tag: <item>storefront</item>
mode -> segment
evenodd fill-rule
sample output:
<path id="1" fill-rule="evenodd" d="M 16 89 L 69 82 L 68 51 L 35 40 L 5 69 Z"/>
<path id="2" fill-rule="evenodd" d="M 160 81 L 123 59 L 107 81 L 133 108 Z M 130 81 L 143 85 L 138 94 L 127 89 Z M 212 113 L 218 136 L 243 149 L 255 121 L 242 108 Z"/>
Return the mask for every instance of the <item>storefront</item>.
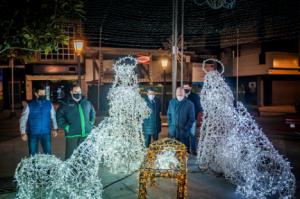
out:
<path id="1" fill-rule="evenodd" d="M 26 84 L 26 100 L 31 100 L 34 96 L 34 88 L 39 85 L 42 85 L 46 87 L 46 92 L 47 98 L 53 102 L 56 102 L 61 99 L 65 97 L 69 92 L 72 85 L 78 81 L 77 68 L 77 64 L 59 64 L 55 65 L 45 64 L 32 64 L 26 66 L 26 74 L 25 78 Z M 83 74 L 84 72 L 83 70 L 80 77 L 83 91 L 84 94 L 86 90 L 86 85 Z"/>

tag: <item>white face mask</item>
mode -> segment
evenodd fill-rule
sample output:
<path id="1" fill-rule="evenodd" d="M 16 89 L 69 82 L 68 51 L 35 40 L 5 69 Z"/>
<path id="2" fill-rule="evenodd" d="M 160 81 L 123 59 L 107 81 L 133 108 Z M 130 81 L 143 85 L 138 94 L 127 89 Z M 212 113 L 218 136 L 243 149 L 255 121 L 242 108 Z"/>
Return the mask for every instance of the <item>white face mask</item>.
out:
<path id="1" fill-rule="evenodd" d="M 176 96 L 176 97 L 178 101 L 182 101 L 184 98 L 184 96 Z"/>
<path id="2" fill-rule="evenodd" d="M 155 95 L 148 95 L 149 100 L 153 100 L 155 97 Z"/>

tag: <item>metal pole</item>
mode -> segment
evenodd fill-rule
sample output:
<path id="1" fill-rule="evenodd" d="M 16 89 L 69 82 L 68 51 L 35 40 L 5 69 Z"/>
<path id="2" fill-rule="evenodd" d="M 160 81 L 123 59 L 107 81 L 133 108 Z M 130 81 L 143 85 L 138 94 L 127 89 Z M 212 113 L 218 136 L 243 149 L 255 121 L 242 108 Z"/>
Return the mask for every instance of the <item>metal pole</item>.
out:
<path id="1" fill-rule="evenodd" d="M 178 49 L 177 45 L 178 41 L 178 30 L 177 26 L 178 18 L 178 12 L 177 14 L 178 8 L 178 2 L 177 0 L 173 0 L 173 17 L 172 24 L 173 29 L 172 38 L 172 96 L 174 99 L 177 85 L 177 55 Z"/>
<path id="2" fill-rule="evenodd" d="M 100 30 L 99 45 L 99 62 L 98 75 L 97 90 L 97 110 L 100 111 L 100 89 L 101 77 L 101 73 L 100 69 L 101 71 L 102 57 L 102 43 L 101 45 L 102 41 L 102 26 L 101 24 Z"/>
<path id="3" fill-rule="evenodd" d="M 237 29 L 237 41 L 236 46 L 237 44 L 236 49 L 237 49 L 236 56 L 236 102 L 237 104 L 239 97 L 238 99 L 239 91 L 239 29 Z"/>
<path id="4" fill-rule="evenodd" d="M 163 114 L 166 115 L 166 71 L 164 68 L 163 73 L 163 77 L 164 81 L 163 88 Z"/>
<path id="5" fill-rule="evenodd" d="M 9 64 L 11 68 L 11 112 L 10 116 L 12 117 L 16 116 L 15 112 L 14 97 L 14 56 L 16 55 L 12 54 L 10 55 L 9 56 Z"/>
<path id="6" fill-rule="evenodd" d="M 183 87 L 183 68 L 184 62 L 183 64 L 184 58 L 184 0 L 182 0 L 182 16 L 181 23 L 182 21 L 181 26 L 181 87 Z"/>
<path id="7" fill-rule="evenodd" d="M 78 71 L 77 69 L 78 79 L 78 83 L 81 88 L 81 72 L 80 59 L 80 55 L 77 55 L 77 67 Z"/>

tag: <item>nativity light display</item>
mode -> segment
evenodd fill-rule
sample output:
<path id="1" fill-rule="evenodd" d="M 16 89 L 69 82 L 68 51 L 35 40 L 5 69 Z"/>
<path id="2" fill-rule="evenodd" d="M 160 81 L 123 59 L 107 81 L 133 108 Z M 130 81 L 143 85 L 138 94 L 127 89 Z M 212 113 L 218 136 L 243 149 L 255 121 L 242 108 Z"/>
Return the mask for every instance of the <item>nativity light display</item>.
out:
<path id="1" fill-rule="evenodd" d="M 186 198 L 187 192 L 187 158 L 186 149 L 185 145 L 173 139 L 168 138 L 164 138 L 152 143 L 149 147 L 147 154 L 143 163 L 140 170 L 139 183 L 139 192 L 138 199 L 146 199 L 147 195 L 147 184 L 154 185 L 156 177 L 175 178 L 177 183 L 177 198 L 182 199 Z"/>
<path id="2" fill-rule="evenodd" d="M 201 92 L 201 103 L 204 109 L 202 126 L 200 132 L 200 138 L 198 146 L 198 155 L 197 160 L 201 169 L 208 170 L 224 174 L 225 178 L 237 185 L 237 192 L 241 193 L 245 198 L 265 199 L 271 196 L 282 199 L 286 199 L 293 198 L 295 191 L 295 178 L 291 171 L 290 163 L 282 156 L 278 152 L 273 146 L 243 105 L 244 104 L 238 102 L 236 108 L 234 105 L 234 97 L 229 87 L 225 82 L 220 73 L 216 71 L 211 71 L 206 74 L 203 88 Z"/>
<path id="3" fill-rule="evenodd" d="M 122 173 L 127 174 L 136 170 L 138 170 L 144 158 L 146 150 L 144 143 L 144 138 L 142 126 L 143 120 L 149 116 L 150 111 L 144 99 L 140 96 L 138 85 L 137 76 L 134 70 L 137 64 L 137 60 L 132 57 L 125 57 L 114 64 L 113 68 L 115 72 L 115 77 L 112 88 L 111 88 L 108 96 L 110 108 L 109 111 L 109 117 L 104 120 L 105 128 L 100 126 L 92 130 L 100 136 L 101 150 L 104 165 L 108 167 L 112 173 Z"/>
<path id="4" fill-rule="evenodd" d="M 137 77 L 134 71 L 137 63 L 135 58 L 129 56 L 120 59 L 112 66 L 115 71 L 115 79 L 108 97 L 110 104 L 109 116 L 93 129 L 90 135 L 79 146 L 68 160 L 63 161 L 51 155 L 38 154 L 32 157 L 22 160 L 17 167 L 15 175 L 18 189 L 17 198 L 22 199 L 30 199 L 35 198 L 48 199 L 81 199 L 94 198 L 101 199 L 103 189 L 99 175 L 99 166 L 101 163 L 110 168 L 111 172 L 116 173 L 128 173 L 137 170 L 140 166 L 144 158 L 145 150 L 142 128 L 142 122 L 148 116 L 150 112 L 144 100 L 139 93 L 137 81 Z"/>

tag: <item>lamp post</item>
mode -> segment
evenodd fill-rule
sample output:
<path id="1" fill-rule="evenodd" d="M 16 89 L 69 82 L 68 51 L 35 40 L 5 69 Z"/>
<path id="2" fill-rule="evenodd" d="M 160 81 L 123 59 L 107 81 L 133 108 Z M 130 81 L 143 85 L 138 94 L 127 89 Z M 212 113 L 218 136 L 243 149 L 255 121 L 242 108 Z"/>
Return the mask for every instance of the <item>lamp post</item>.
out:
<path id="1" fill-rule="evenodd" d="M 10 53 L 8 57 L 9 59 L 9 65 L 11 69 L 11 109 L 10 118 L 16 117 L 15 107 L 15 103 L 14 94 L 15 96 L 14 89 L 14 62 L 15 54 L 11 53 Z"/>
<path id="2" fill-rule="evenodd" d="M 163 58 L 161 61 L 163 72 L 163 81 L 164 79 L 163 88 L 163 113 L 165 116 L 166 112 L 166 69 L 168 65 L 168 60 L 167 58 Z"/>
<path id="3" fill-rule="evenodd" d="M 81 39 L 76 39 L 72 42 L 74 43 L 74 51 L 77 58 L 77 71 L 78 79 L 78 83 L 81 87 L 81 72 L 80 59 L 81 53 L 82 55 L 84 45 L 84 41 Z"/>

